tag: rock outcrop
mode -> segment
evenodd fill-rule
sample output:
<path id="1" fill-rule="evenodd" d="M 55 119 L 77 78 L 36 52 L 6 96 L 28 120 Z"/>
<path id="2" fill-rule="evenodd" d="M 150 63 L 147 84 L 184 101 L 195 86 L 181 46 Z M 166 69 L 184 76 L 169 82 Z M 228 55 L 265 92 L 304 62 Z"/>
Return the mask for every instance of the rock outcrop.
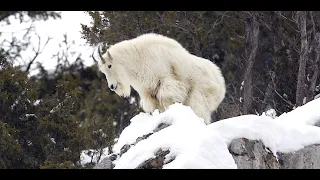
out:
<path id="1" fill-rule="evenodd" d="M 311 145 L 304 148 L 298 151 L 289 153 L 277 153 L 278 159 L 265 147 L 261 141 L 255 141 L 244 139 L 236 139 L 230 144 L 229 149 L 230 153 L 232 154 L 235 161 L 239 169 L 320 169 L 320 145 Z"/>
<path id="2" fill-rule="evenodd" d="M 237 165 L 238 169 L 279 169 L 280 165 L 277 161 L 276 157 L 265 147 L 261 141 L 256 141 L 245 139 L 237 139 L 232 141 L 229 147 L 229 151 L 232 155 Z"/>
<path id="3" fill-rule="evenodd" d="M 304 148 L 298 151 L 289 153 L 277 153 L 277 159 L 273 154 L 261 141 L 253 140 L 249 140 L 244 138 L 240 138 L 232 141 L 228 148 L 234 159 L 238 169 L 320 169 L 320 145 L 311 145 Z M 96 169 L 110 169 L 114 167 L 114 165 L 112 162 L 119 158 L 133 146 L 140 142 L 140 141 L 148 138 L 152 133 L 151 133 L 138 138 L 134 144 L 127 144 L 122 147 L 120 154 L 112 154 L 103 160 L 93 168 Z M 155 157 L 146 161 L 136 168 L 139 169 L 161 169 L 163 165 L 168 163 L 175 159 L 172 159 L 167 162 L 164 161 L 166 156 L 171 150 L 163 150 L 161 149 L 155 153 Z M 169 125 L 160 124 L 162 125 L 158 126 L 154 133 L 162 129 L 169 126 Z"/>
<path id="4" fill-rule="evenodd" d="M 108 158 L 105 158 L 92 169 L 112 169 L 114 166 L 113 165 L 110 157 L 106 157 Z"/>
<path id="5" fill-rule="evenodd" d="M 123 131 L 113 149 L 114 153 L 110 154 L 107 158 L 100 162 L 95 168 L 113 168 L 117 169 L 124 168 L 147 169 L 178 168 L 208 168 L 269 169 L 320 169 L 320 116 L 319 112 L 320 100 L 315 100 L 306 104 L 278 117 L 269 117 L 269 115 L 246 115 L 230 118 L 215 122 L 209 125 L 205 125 L 202 119 L 195 115 L 191 108 L 180 104 L 171 105 L 168 110 L 163 113 L 143 114 L 138 115 L 131 120 L 131 124 Z"/>

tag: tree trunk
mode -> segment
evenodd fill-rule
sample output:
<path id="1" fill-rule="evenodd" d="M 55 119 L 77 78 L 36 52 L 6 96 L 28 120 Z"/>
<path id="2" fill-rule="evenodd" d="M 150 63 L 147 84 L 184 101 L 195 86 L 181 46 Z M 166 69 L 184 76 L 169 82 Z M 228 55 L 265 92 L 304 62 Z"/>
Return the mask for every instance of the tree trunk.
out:
<path id="1" fill-rule="evenodd" d="M 250 52 L 249 57 L 247 54 L 246 57 L 246 64 L 247 62 L 244 78 L 244 85 L 243 104 L 243 114 L 248 114 L 252 112 L 252 102 L 253 98 L 252 87 L 252 70 L 257 51 L 258 47 L 259 33 L 259 23 L 256 14 L 252 14 L 254 15 L 252 17 L 247 19 L 246 24 L 247 47 L 248 52 Z"/>
<path id="2" fill-rule="evenodd" d="M 299 67 L 297 80 L 296 97 L 296 106 L 300 106 L 303 105 L 303 102 L 306 95 L 305 93 L 306 87 L 305 83 L 306 77 L 306 65 L 308 53 L 308 44 L 306 28 L 306 12 L 304 11 L 300 11 L 298 15 L 299 15 L 299 24 L 301 36 L 301 47 L 300 54 Z"/>
<path id="3" fill-rule="evenodd" d="M 310 16 L 313 28 L 312 27 L 313 36 L 313 40 L 311 45 L 313 46 L 314 54 L 313 60 L 311 65 L 310 67 L 310 71 L 308 72 L 311 72 L 312 76 L 310 80 L 310 83 L 307 95 L 307 102 L 312 101 L 315 95 L 315 90 L 317 79 L 318 81 L 319 72 L 320 60 L 319 62 L 320 56 L 320 33 L 316 32 L 316 26 L 315 21 L 314 21 L 312 12 L 310 12 Z"/>
<path id="4" fill-rule="evenodd" d="M 275 72 L 271 71 L 270 74 L 270 79 L 268 85 L 266 89 L 264 100 L 265 105 L 263 110 L 266 111 L 273 108 L 277 108 L 275 106 L 274 95 L 273 91 L 277 88 L 274 87 L 275 85 L 274 81 L 275 77 Z"/>
<path id="5" fill-rule="evenodd" d="M 307 101 L 312 101 L 315 95 L 316 82 L 317 82 L 319 75 L 319 69 L 320 63 L 319 59 L 320 55 L 320 44 L 319 42 L 320 38 L 320 34 L 317 34 L 318 38 L 317 39 L 317 46 L 315 52 L 315 58 L 311 66 L 313 73 L 313 74 L 310 80 L 309 93 L 308 91 L 309 98 L 308 96 Z"/>

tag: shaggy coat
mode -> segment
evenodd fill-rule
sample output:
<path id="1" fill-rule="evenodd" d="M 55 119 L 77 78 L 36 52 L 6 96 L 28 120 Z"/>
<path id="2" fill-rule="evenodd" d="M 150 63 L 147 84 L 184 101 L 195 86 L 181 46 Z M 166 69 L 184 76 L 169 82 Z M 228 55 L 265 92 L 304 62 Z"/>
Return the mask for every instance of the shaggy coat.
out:
<path id="1" fill-rule="evenodd" d="M 159 34 L 150 33 L 142 35 L 130 40 L 126 40 L 115 44 L 111 46 L 98 62 L 100 71 L 105 74 L 110 89 L 114 91 L 120 96 L 128 97 L 130 95 L 131 87 L 137 91 L 141 99 L 140 104 L 142 108 L 145 112 L 152 112 L 157 109 L 161 112 L 165 111 L 171 104 L 177 103 L 181 103 L 192 108 L 192 110 L 208 124 L 211 122 L 211 114 L 220 104 L 224 98 L 226 92 L 225 81 L 219 67 L 210 61 L 206 59 L 190 54 L 182 45 L 173 39 Z"/>

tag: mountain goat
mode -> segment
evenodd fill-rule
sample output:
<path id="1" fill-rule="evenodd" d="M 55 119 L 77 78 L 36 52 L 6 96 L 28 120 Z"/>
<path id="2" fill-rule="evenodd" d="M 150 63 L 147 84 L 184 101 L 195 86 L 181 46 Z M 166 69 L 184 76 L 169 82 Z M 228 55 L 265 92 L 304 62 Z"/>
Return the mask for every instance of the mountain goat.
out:
<path id="1" fill-rule="evenodd" d="M 98 62 L 99 70 L 105 74 L 109 88 L 120 96 L 126 97 L 130 96 L 131 87 L 137 91 L 140 97 L 140 105 L 145 112 L 153 112 L 156 108 L 161 112 L 165 111 L 169 105 L 176 103 L 181 103 L 192 108 L 192 109 L 199 117 L 203 118 L 206 124 L 211 123 L 211 114 L 220 104 L 224 98 L 226 92 L 225 81 L 221 72 L 220 68 L 210 61 L 206 59 L 190 54 L 184 47 L 174 39 L 158 34 L 152 33 L 148 33 L 129 40 L 125 40 L 117 43 L 109 47 L 106 53 L 102 55 L 99 49 L 100 60 Z"/>

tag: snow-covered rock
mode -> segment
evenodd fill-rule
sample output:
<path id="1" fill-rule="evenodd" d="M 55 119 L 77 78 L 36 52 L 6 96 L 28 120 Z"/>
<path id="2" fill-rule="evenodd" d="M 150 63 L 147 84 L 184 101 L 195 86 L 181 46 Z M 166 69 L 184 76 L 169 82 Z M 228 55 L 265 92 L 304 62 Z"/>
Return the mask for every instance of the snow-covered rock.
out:
<path id="1" fill-rule="evenodd" d="M 113 168 L 112 164 L 112 160 L 111 162 L 110 158 L 107 157 L 105 158 L 96 165 L 93 169 L 111 169 Z"/>
<path id="2" fill-rule="evenodd" d="M 280 164 L 275 157 L 264 145 L 261 141 L 254 140 L 250 140 L 241 138 L 239 139 L 233 140 L 230 145 L 229 150 L 233 157 L 237 165 L 238 169 L 278 169 L 280 168 Z"/>
<path id="3" fill-rule="evenodd" d="M 320 158 L 319 159 L 320 128 L 313 125 L 320 123 L 320 99 L 316 99 L 288 113 L 283 114 L 278 117 L 271 117 L 265 114 L 260 116 L 256 115 L 245 115 L 222 120 L 206 125 L 202 119 L 195 115 L 191 108 L 178 103 L 170 106 L 168 110 L 163 113 L 156 111 L 151 115 L 146 113 L 141 113 L 133 118 L 129 126 L 124 129 L 113 149 L 113 154 L 108 156 L 116 169 L 154 168 L 171 169 L 209 169 L 224 168 L 228 169 L 247 168 L 319 168 Z M 312 163 L 313 165 L 303 164 L 306 159 L 310 159 L 306 163 Z M 314 149 L 314 154 L 309 153 Z"/>

